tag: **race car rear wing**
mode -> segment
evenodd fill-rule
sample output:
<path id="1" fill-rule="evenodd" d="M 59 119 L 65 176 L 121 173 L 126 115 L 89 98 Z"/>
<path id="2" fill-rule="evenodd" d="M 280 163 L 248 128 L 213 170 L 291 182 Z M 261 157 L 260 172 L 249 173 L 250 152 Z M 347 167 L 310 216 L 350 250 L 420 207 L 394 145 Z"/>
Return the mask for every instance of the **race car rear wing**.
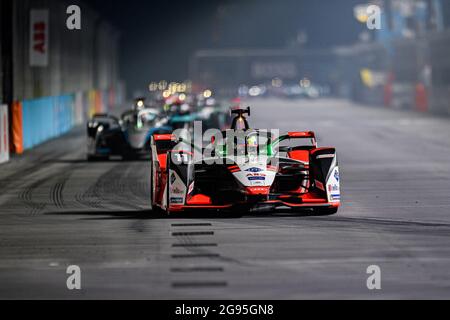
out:
<path id="1" fill-rule="evenodd" d="M 238 123 L 242 123 L 244 127 L 245 130 L 249 130 L 250 126 L 245 116 L 246 115 L 250 116 L 251 115 L 251 111 L 250 107 L 247 107 L 247 109 L 241 109 L 239 108 L 230 110 L 231 116 L 235 115 L 235 116 L 232 122 L 231 129 L 235 130 L 237 127 Z"/>
<path id="2" fill-rule="evenodd" d="M 97 113 L 99 114 L 94 114 L 92 118 L 87 122 L 87 132 L 88 136 L 92 138 L 96 136 L 97 132 L 100 127 L 105 130 L 109 129 L 112 126 L 117 126 L 119 123 L 119 119 L 111 115 L 107 114 L 103 114 Z"/>
<path id="3" fill-rule="evenodd" d="M 289 132 L 287 135 L 288 137 L 292 139 L 299 138 L 309 138 L 314 139 L 316 138 L 315 133 L 311 131 L 306 131 L 308 132 Z"/>
<path id="4" fill-rule="evenodd" d="M 91 120 L 102 119 L 106 118 L 111 119 L 117 122 L 119 122 L 119 119 L 116 117 L 112 115 L 105 113 L 97 113 L 92 116 Z"/>
<path id="5" fill-rule="evenodd" d="M 290 132 L 279 137 L 274 142 L 274 146 L 286 140 L 301 139 L 311 139 L 312 144 L 316 149 L 317 147 L 317 142 L 316 138 L 315 133 L 311 131 L 307 131 L 303 132 L 299 131 L 300 132 Z"/>
<path id="6" fill-rule="evenodd" d="M 173 141 L 175 142 L 177 138 L 176 139 L 176 135 L 172 134 L 154 134 L 153 137 L 155 141 Z"/>

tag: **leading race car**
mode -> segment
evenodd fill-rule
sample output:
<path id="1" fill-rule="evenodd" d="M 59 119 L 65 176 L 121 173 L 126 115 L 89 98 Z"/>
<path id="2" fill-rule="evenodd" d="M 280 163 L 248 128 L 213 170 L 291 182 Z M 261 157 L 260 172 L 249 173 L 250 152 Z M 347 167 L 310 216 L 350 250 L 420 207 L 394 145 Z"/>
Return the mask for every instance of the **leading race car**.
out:
<path id="1" fill-rule="evenodd" d="M 337 213 L 340 203 L 340 179 L 337 156 L 335 148 L 318 148 L 314 132 L 291 132 L 277 136 L 266 130 L 250 129 L 245 114 L 250 115 L 250 109 L 232 111 L 236 115 L 231 130 L 223 132 L 221 141 L 215 141 L 210 149 L 196 146 L 190 141 L 174 134 L 154 135 L 152 139 L 151 199 L 152 207 L 156 210 L 161 210 L 169 214 L 182 211 L 207 209 L 234 213 L 239 212 L 243 213 L 262 207 L 268 208 L 286 207 L 294 209 L 308 209 L 318 215 L 329 215 Z M 196 159 L 195 152 L 201 152 L 201 159 Z"/>

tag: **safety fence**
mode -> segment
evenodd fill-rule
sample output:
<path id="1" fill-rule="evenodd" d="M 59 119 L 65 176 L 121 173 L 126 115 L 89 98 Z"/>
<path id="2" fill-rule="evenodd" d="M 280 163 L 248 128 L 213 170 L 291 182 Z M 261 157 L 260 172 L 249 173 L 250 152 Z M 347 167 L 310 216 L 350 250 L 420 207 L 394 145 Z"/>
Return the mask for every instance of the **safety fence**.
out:
<path id="1" fill-rule="evenodd" d="M 8 107 L 5 105 L 0 105 L 0 163 L 8 162 L 9 158 L 9 144 L 8 113 Z"/>
<path id="2" fill-rule="evenodd" d="M 15 153 L 19 154 L 53 138 L 60 136 L 68 132 L 74 127 L 83 123 L 91 116 L 96 113 L 111 112 L 117 104 L 121 103 L 122 96 L 116 92 L 116 90 L 111 89 L 109 90 L 92 90 L 88 92 L 80 92 L 73 94 L 20 101 L 13 104 L 12 109 L 12 136 L 11 140 L 12 144 L 11 150 Z"/>
<path id="3" fill-rule="evenodd" d="M 380 44 L 362 44 L 348 49 L 339 53 L 337 67 L 340 81 L 348 85 L 349 89 L 345 96 L 359 103 L 375 106 L 383 106 L 394 109 L 412 110 L 418 112 L 450 116 L 450 58 L 450 31 L 434 33 L 418 39 L 397 39 L 390 42 L 387 48 Z M 345 79 L 344 75 L 352 75 Z"/>

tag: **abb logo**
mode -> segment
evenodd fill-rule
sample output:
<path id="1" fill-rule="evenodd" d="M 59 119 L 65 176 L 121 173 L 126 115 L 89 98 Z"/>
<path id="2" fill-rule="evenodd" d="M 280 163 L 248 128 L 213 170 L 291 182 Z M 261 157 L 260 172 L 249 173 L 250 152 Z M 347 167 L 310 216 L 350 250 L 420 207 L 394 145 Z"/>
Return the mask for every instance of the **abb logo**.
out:
<path id="1" fill-rule="evenodd" d="M 48 65 L 49 31 L 49 14 L 48 10 L 44 9 L 37 10 L 30 10 L 30 45 L 29 43 L 30 50 L 30 66 L 35 67 L 45 67 Z"/>
<path id="2" fill-rule="evenodd" d="M 44 22 L 38 22 L 34 24 L 33 29 L 33 43 L 34 41 L 33 50 L 34 50 L 42 54 L 45 54 L 46 50 L 46 23 Z"/>

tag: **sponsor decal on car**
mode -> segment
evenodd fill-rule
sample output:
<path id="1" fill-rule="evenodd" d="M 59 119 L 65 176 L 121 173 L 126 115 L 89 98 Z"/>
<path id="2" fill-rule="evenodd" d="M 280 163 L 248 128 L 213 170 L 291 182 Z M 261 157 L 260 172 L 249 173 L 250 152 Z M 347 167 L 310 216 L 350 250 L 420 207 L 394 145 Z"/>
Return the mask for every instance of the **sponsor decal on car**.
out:
<path id="1" fill-rule="evenodd" d="M 170 203 L 173 204 L 184 204 L 184 199 L 182 198 L 177 197 L 174 197 L 170 198 Z"/>
<path id="2" fill-rule="evenodd" d="M 330 193 L 335 192 L 339 192 L 340 190 L 339 185 L 329 185 L 328 188 L 328 190 Z"/>
<path id="3" fill-rule="evenodd" d="M 340 200 L 341 198 L 340 194 L 332 194 L 331 196 L 333 200 Z"/>
<path id="4" fill-rule="evenodd" d="M 249 181 L 265 181 L 266 179 L 266 174 L 260 173 L 251 173 L 246 175 Z"/>
<path id="5" fill-rule="evenodd" d="M 340 175 L 339 170 L 335 170 L 334 176 L 337 182 L 339 182 L 340 178 Z"/>
<path id="6" fill-rule="evenodd" d="M 184 190 L 182 190 L 178 187 L 173 187 L 175 188 L 171 188 L 173 189 L 171 190 L 173 194 L 183 194 L 184 192 Z"/>
<path id="7" fill-rule="evenodd" d="M 251 176 L 247 178 L 250 180 L 248 181 L 265 181 L 266 179 L 266 177 L 258 176 Z"/>
<path id="8" fill-rule="evenodd" d="M 189 187 L 188 192 L 188 194 L 191 194 L 194 190 L 195 182 L 192 182 Z"/>
<path id="9" fill-rule="evenodd" d="M 263 169 L 255 167 L 251 167 L 253 168 L 250 168 L 244 171 L 248 172 L 257 173 L 264 171 L 263 170 Z"/>
<path id="10" fill-rule="evenodd" d="M 175 180 L 176 182 L 176 177 L 174 173 L 172 173 L 170 179 L 171 184 L 174 184 Z"/>

